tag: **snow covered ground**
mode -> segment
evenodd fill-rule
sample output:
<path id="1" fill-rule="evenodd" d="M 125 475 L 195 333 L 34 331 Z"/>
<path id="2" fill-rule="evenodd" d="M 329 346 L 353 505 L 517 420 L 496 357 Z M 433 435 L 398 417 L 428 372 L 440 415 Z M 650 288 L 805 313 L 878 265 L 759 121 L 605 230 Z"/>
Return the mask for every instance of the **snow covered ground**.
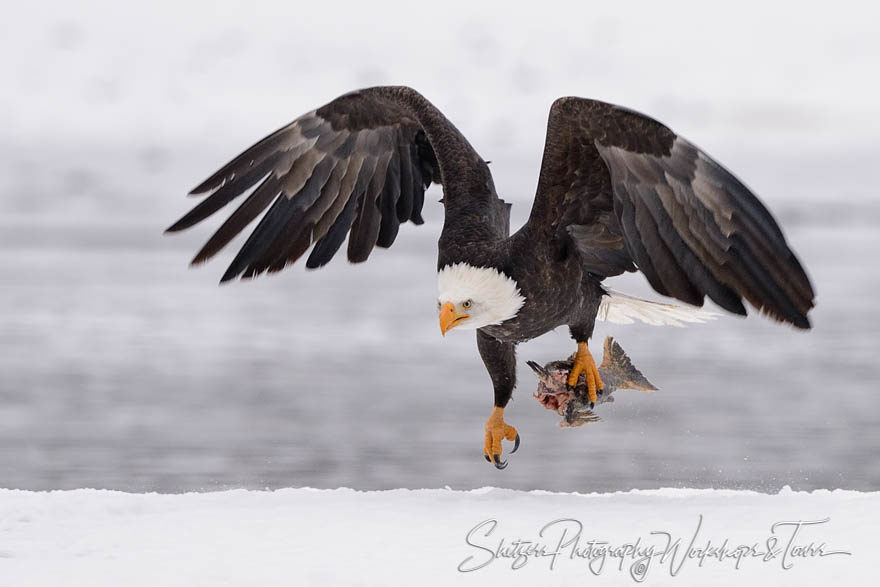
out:
<path id="1" fill-rule="evenodd" d="M 788 585 L 867 584 L 874 575 L 878 542 L 874 530 L 880 522 L 880 494 L 843 491 L 794 492 L 786 488 L 774 495 L 742 491 L 669 489 L 603 494 L 570 494 L 485 488 L 464 492 L 445 489 L 362 492 L 351 490 L 284 489 L 271 492 L 242 490 L 171 495 L 89 490 L 43 492 L 0 490 L 0 580 L 4 586 L 225 585 L 407 585 L 635 585 L 639 579 L 648 585 Z"/>

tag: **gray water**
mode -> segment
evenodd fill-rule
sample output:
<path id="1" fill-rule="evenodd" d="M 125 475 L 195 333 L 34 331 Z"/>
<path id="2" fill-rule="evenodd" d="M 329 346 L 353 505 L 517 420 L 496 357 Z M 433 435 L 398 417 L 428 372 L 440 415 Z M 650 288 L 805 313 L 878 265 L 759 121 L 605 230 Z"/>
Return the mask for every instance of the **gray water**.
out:
<path id="1" fill-rule="evenodd" d="M 880 207 L 852 201 L 850 211 L 832 218 L 833 203 L 781 208 L 779 216 L 815 282 L 819 300 L 807 334 L 760 319 L 728 317 L 685 329 L 599 324 L 593 346 L 600 353 L 600 338 L 612 333 L 661 391 L 653 394 L 622 392 L 601 409 L 602 422 L 575 429 L 557 428 L 558 417 L 533 401 L 534 380 L 524 361 L 564 358 L 574 348 L 563 329 L 520 347 L 519 387 L 506 416 L 521 432 L 523 444 L 506 471 L 495 471 L 481 457 L 482 427 L 492 404 L 492 391 L 470 333 L 439 334 L 435 313 L 434 243 L 439 229 L 437 206 L 429 225 L 404 230 L 391 251 L 377 251 L 365 265 L 351 266 L 338 259 L 321 272 L 297 268 L 269 278 L 217 287 L 222 261 L 191 271 L 185 264 L 202 234 L 163 238 L 159 217 L 114 224 L 13 215 L 2 218 L 0 239 L 0 486 L 33 489 L 89 487 L 167 491 L 298 486 L 372 488 L 500 485 L 515 488 L 589 491 L 668 486 L 727 487 L 772 490 L 787 484 L 797 488 L 875 488 L 880 484 L 877 345 L 880 323 L 873 298 L 880 285 L 875 265 Z M 618 290 L 649 293 L 639 276 L 616 280 Z"/>
<path id="2" fill-rule="evenodd" d="M 282 2 L 154 2 L 135 6 L 105 1 L 19 4 L 0 24 L 0 129 L 0 487 L 51 489 L 83 487 L 168 491 L 299 486 L 377 488 L 498 486 L 586 492 L 676 486 L 773 489 L 880 488 L 880 314 L 877 309 L 880 208 L 876 178 L 880 87 L 875 76 L 880 50 L 875 17 L 861 5 L 830 11 L 783 3 L 728 11 L 720 28 L 716 6 L 566 4 L 564 20 L 545 14 L 471 3 L 438 11 L 431 4 L 381 11 L 371 3 L 341 3 L 328 19 L 325 5 Z M 351 267 L 341 258 L 315 273 L 296 266 L 276 276 L 217 287 L 235 246 L 204 267 L 189 270 L 187 262 L 221 219 L 171 238 L 161 231 L 195 203 L 182 195 L 238 151 L 293 117 L 355 87 L 404 83 L 414 86 L 440 106 L 491 164 L 499 194 L 514 203 L 514 226 L 527 216 L 538 172 L 548 107 L 558 95 L 583 95 L 627 105 L 663 120 L 735 171 L 769 203 L 818 291 L 812 331 L 805 333 L 755 317 L 730 317 L 684 329 L 599 324 L 592 350 L 598 355 L 604 335 L 613 334 L 660 392 L 617 392 L 597 424 L 566 430 L 531 397 L 536 382 L 524 362 L 565 358 L 575 349 L 564 328 L 520 347 L 519 386 L 505 416 L 522 433 L 523 445 L 502 473 L 482 459 L 483 426 L 494 398 L 471 333 L 439 334 L 435 305 L 435 245 L 442 219 L 436 187 L 428 196 L 425 227 L 405 226 L 391 251 L 377 250 L 367 264 Z M 651 295 L 640 275 L 613 280 L 613 288 L 637 295 Z"/>

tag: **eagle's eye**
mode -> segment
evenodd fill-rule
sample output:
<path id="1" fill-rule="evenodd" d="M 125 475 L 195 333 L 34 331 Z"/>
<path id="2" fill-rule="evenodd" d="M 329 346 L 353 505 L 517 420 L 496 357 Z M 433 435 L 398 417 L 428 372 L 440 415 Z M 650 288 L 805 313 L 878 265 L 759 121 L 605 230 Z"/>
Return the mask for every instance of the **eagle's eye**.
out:
<path id="1" fill-rule="evenodd" d="M 461 305 L 464 310 L 467 310 L 471 308 L 472 304 L 472 300 L 469 299 L 464 301 Z"/>

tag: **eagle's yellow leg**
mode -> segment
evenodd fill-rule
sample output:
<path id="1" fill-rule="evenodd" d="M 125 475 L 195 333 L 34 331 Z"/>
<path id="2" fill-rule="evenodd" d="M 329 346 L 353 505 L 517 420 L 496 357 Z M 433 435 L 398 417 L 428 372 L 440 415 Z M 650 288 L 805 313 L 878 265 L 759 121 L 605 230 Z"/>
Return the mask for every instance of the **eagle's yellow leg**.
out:
<path id="1" fill-rule="evenodd" d="M 519 434 L 515 428 L 505 423 L 503 416 L 505 408 L 494 406 L 485 426 L 484 455 L 487 461 L 494 463 L 497 468 L 502 469 L 506 466 L 506 461 L 501 461 L 502 447 L 502 440 L 515 441 L 515 445 L 511 453 L 515 452 L 519 446 Z"/>
<path id="2" fill-rule="evenodd" d="M 583 373 L 587 387 L 589 401 L 594 404 L 597 400 L 597 391 L 601 391 L 604 387 L 603 383 L 599 375 L 597 367 L 586 342 L 578 342 L 578 349 L 573 359 L 574 363 L 569 375 L 567 383 L 570 387 L 575 387 L 578 381 L 579 376 Z"/>

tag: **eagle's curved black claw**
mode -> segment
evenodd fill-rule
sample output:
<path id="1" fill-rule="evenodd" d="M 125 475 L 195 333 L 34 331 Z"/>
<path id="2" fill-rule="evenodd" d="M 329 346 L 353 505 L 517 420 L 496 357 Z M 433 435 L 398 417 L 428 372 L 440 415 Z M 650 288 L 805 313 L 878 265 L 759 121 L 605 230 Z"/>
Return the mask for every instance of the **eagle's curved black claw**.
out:
<path id="1" fill-rule="evenodd" d="M 595 407 L 595 403 L 594 402 L 590 402 L 589 407 L 590 405 L 590 409 L 593 409 Z"/>
<path id="2" fill-rule="evenodd" d="M 510 454 L 511 454 L 515 453 L 518 449 L 520 445 L 520 436 L 518 432 L 516 435 L 514 448 L 512 450 Z"/>
<path id="3" fill-rule="evenodd" d="M 490 457 L 486 454 L 484 454 L 484 457 L 487 462 L 491 463 L 492 461 Z"/>
<path id="4" fill-rule="evenodd" d="M 604 389 L 599 389 L 597 392 L 597 394 L 601 396 L 602 395 L 604 394 Z"/>
<path id="5" fill-rule="evenodd" d="M 500 459 L 500 455 L 494 453 L 493 457 L 493 461 L 496 468 L 500 470 L 504 469 L 507 465 L 507 461 L 503 461 Z"/>

